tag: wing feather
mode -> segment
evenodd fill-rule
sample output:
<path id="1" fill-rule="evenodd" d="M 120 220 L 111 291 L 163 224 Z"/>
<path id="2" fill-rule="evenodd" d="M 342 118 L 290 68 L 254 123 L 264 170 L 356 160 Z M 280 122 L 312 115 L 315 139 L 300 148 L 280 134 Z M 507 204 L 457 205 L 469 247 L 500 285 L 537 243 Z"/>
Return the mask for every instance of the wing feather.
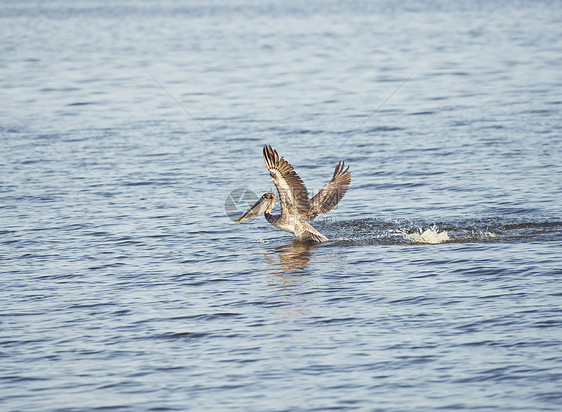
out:
<path id="1" fill-rule="evenodd" d="M 310 207 L 309 220 L 314 220 L 318 214 L 326 213 L 333 209 L 341 200 L 349 189 L 351 181 L 351 172 L 349 172 L 349 167 L 345 168 L 345 163 L 341 160 L 336 167 L 331 181 L 309 201 Z"/>
<path id="2" fill-rule="evenodd" d="M 285 214 L 307 219 L 310 207 L 308 196 L 308 192 L 302 180 L 296 173 L 291 165 L 281 157 L 278 154 L 271 146 L 265 145 L 263 151 L 264 160 L 279 194 L 280 202 L 282 211 L 282 215 Z"/>

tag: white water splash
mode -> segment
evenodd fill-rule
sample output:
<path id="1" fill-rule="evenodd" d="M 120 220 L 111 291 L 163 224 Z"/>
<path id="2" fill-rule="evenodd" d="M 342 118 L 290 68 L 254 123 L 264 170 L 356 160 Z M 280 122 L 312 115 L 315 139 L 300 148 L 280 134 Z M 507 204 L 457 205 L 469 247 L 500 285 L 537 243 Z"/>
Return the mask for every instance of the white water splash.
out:
<path id="1" fill-rule="evenodd" d="M 436 244 L 448 241 L 450 238 L 448 235 L 447 231 L 439 232 L 435 225 L 423 231 L 420 227 L 419 229 L 419 233 L 408 233 L 405 231 L 400 231 L 403 238 L 412 242 L 419 243 L 423 243 Z"/>
<path id="2" fill-rule="evenodd" d="M 478 231 L 473 231 L 472 234 L 476 237 L 480 239 L 486 239 L 495 238 L 496 236 L 496 234 L 491 232 L 487 230 L 483 231 L 482 230 Z"/>

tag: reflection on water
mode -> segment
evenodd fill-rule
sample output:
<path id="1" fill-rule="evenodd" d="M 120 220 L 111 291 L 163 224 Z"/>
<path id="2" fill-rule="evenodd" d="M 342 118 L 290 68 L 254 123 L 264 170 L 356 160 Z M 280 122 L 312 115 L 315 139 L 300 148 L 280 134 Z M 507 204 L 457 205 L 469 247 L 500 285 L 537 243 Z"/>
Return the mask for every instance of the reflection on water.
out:
<path id="1" fill-rule="evenodd" d="M 265 260 L 270 267 L 271 273 L 275 275 L 287 275 L 287 281 L 291 278 L 295 276 L 295 272 L 303 271 L 307 268 L 311 255 L 311 250 L 314 246 L 314 244 L 310 242 L 294 242 L 273 249 L 270 253 L 265 254 Z M 282 277 L 284 280 L 285 276 Z"/>
<path id="2" fill-rule="evenodd" d="M 308 316 L 312 316 L 314 309 L 305 297 L 314 281 L 314 277 L 308 275 L 312 274 L 307 270 L 312 254 L 312 249 L 315 243 L 294 241 L 290 243 L 257 254 L 262 257 L 269 270 L 268 283 L 275 292 L 276 299 L 279 304 L 276 308 L 276 314 L 278 319 L 284 321 L 290 321 Z"/>

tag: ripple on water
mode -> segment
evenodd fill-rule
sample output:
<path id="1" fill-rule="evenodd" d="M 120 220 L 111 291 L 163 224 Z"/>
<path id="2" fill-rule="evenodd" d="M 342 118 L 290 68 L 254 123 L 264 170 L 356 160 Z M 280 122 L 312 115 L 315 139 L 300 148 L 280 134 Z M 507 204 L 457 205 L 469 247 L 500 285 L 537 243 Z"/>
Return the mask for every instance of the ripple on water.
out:
<path id="1" fill-rule="evenodd" d="M 261 410 L 265 411 L 362 410 L 406 411 L 439 409 L 520 411 L 559 410 L 561 289 L 560 138 L 562 105 L 560 83 L 561 2 L 448 2 L 444 0 L 392 2 L 209 2 L 129 2 L 45 0 L 41 2 L 2 2 L 1 33 L 0 119 L 0 259 L 2 270 L 0 305 L 1 406 L 3 410 Z M 339 159 L 352 167 L 352 186 L 338 209 L 312 223 L 332 240 L 320 245 L 301 244 L 259 219 L 237 226 L 224 212 L 225 198 L 237 187 L 260 193 L 275 190 L 263 164 L 261 147 L 271 143 L 294 167 L 313 193 L 329 180 Z"/>

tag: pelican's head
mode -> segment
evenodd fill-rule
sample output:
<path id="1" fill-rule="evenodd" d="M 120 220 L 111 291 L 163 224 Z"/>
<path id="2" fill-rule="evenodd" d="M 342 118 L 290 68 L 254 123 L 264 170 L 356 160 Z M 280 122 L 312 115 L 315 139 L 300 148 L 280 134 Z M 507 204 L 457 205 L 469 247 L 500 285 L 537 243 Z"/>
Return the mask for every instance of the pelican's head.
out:
<path id="1" fill-rule="evenodd" d="M 241 218 L 237 220 L 237 223 L 242 223 L 242 222 L 253 218 L 265 212 L 270 213 L 275 201 L 275 195 L 272 193 L 265 193 Z"/>

